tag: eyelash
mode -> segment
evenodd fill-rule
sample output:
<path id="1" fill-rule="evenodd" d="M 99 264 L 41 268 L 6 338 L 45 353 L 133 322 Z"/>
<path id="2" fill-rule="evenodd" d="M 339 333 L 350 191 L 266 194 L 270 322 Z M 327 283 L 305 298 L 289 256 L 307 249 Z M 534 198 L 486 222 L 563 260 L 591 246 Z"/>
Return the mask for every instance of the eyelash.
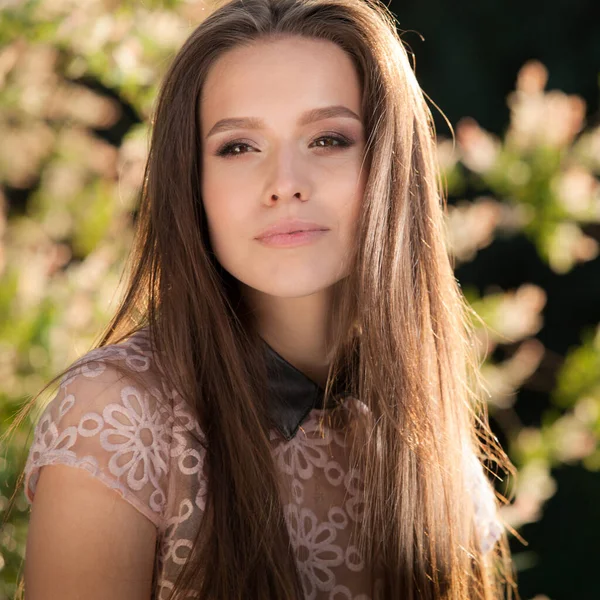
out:
<path id="1" fill-rule="evenodd" d="M 237 157 L 247 153 L 234 153 L 230 151 L 237 146 L 246 146 L 250 147 L 250 144 L 238 141 L 233 141 L 225 144 L 217 151 L 217 156 L 227 157 Z M 338 148 L 345 148 L 350 147 L 353 143 L 352 141 L 344 137 L 337 135 L 324 135 L 313 141 L 316 142 L 325 139 L 335 140 L 339 145 L 332 146 L 320 147 L 326 150 Z"/>

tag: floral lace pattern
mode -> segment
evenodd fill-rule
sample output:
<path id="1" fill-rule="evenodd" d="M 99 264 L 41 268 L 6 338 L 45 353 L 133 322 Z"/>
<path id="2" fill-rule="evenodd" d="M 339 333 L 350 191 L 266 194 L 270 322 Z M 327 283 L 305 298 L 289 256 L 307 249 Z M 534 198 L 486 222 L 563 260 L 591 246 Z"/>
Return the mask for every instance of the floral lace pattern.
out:
<path id="1" fill-rule="evenodd" d="M 142 330 L 124 342 L 92 351 L 85 358 L 94 358 L 94 363 L 80 366 L 70 376 L 63 379 L 57 394 L 44 410 L 36 426 L 25 469 L 25 496 L 32 504 L 41 468 L 45 465 L 61 463 L 84 469 L 118 493 L 156 526 L 158 536 L 153 599 L 166 600 L 178 573 L 189 556 L 196 531 L 205 508 L 206 482 L 203 472 L 205 453 L 203 434 L 191 410 L 152 370 L 152 355 L 146 333 Z M 365 563 L 352 538 L 352 525 L 361 519 L 364 509 L 362 481 L 358 471 L 349 467 L 347 437 L 334 427 L 321 426 L 322 409 L 312 409 L 295 437 L 287 442 L 274 428 L 270 434 L 274 460 L 281 475 L 281 495 L 285 518 L 307 600 L 370 600 Z M 467 469 L 466 483 L 475 503 L 477 523 L 484 551 L 491 549 L 503 528 L 497 516 L 493 492 L 477 459 Z M 112 361 L 124 361 L 127 367 L 143 374 L 149 391 L 142 391 L 109 366 Z M 341 408 L 351 418 L 359 418 L 366 406 L 349 396 Z"/>

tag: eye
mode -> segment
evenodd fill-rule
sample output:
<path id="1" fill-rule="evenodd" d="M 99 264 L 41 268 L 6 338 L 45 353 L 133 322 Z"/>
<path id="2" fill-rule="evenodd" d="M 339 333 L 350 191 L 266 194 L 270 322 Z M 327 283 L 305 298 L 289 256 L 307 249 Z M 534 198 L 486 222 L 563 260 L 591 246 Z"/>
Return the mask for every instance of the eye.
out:
<path id="1" fill-rule="evenodd" d="M 251 148 L 248 144 L 242 142 L 238 142 L 234 141 L 226 144 L 221 147 L 217 152 L 217 156 L 239 156 L 246 153 L 244 152 L 234 152 L 233 149 L 240 147 L 244 147 Z"/>
<path id="2" fill-rule="evenodd" d="M 239 148 L 253 148 L 249 144 L 239 141 L 232 141 L 221 146 L 217 152 L 217 156 L 226 157 L 236 157 L 247 153 L 247 151 L 235 151 Z M 346 148 L 352 145 L 352 141 L 339 135 L 325 135 L 314 140 L 313 144 L 317 144 L 318 142 L 330 140 L 336 143 L 323 146 L 323 145 L 317 147 L 327 150 L 338 148 Z"/>
<path id="3" fill-rule="evenodd" d="M 331 140 L 337 143 L 335 144 L 337 145 L 317 146 L 321 148 L 326 148 L 326 149 L 339 147 L 344 148 L 349 147 L 352 143 L 352 142 L 343 137 L 336 135 L 327 135 L 316 139 L 314 142 L 315 143 L 319 142 L 323 140 Z"/>

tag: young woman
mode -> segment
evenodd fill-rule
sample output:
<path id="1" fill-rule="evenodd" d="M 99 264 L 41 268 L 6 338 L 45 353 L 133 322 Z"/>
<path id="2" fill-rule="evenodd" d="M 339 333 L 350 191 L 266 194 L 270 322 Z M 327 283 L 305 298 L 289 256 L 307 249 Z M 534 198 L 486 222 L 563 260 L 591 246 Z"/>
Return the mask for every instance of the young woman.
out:
<path id="1" fill-rule="evenodd" d="M 96 347 L 61 374 L 60 387 L 37 424 L 24 473 L 27 498 L 32 504 L 24 578 L 27 599 L 328 599 L 491 599 L 515 592 L 506 533 L 482 461 L 486 457 L 509 471 L 512 467 L 489 429 L 468 306 L 460 293 L 447 252 L 432 119 L 389 11 L 377 0 L 235 0 L 219 7 L 194 31 L 175 58 L 160 88 L 125 299 Z"/>

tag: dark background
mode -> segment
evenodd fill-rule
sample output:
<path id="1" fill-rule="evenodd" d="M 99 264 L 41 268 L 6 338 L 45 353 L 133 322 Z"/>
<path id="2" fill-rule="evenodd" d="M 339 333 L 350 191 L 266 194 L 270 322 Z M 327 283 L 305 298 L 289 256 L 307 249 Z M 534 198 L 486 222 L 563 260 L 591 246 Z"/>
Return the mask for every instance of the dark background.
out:
<path id="1" fill-rule="evenodd" d="M 598 77 L 600 66 L 600 2 L 592 0 L 503 0 L 464 1 L 444 2 L 440 0 L 395 0 L 386 4 L 398 20 L 403 38 L 417 56 L 416 70 L 421 86 L 454 124 L 462 117 L 470 116 L 476 119 L 484 129 L 500 134 L 509 120 L 505 97 L 513 88 L 517 71 L 529 59 L 539 59 L 549 70 L 548 89 L 559 89 L 567 93 L 580 95 L 587 101 L 589 117 L 598 119 Z M 447 126 L 434 110 L 439 133 L 448 134 Z"/>

